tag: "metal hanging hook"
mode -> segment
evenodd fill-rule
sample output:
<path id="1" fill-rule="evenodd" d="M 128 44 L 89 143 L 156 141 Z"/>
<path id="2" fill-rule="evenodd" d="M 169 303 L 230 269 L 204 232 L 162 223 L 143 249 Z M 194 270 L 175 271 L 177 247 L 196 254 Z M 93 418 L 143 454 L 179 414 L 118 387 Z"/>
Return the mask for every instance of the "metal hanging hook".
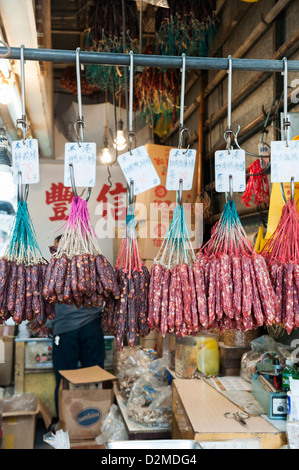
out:
<path id="1" fill-rule="evenodd" d="M 79 46 L 76 50 L 76 73 L 77 85 L 78 107 L 78 118 L 74 125 L 74 129 L 77 137 L 78 144 L 82 143 L 84 139 L 84 127 L 86 127 L 83 116 L 82 107 L 82 103 L 81 82 L 80 57 L 80 48 Z"/>
<path id="2" fill-rule="evenodd" d="M 17 174 L 18 181 L 18 185 L 17 196 L 18 202 L 26 202 L 28 197 L 29 187 L 29 186 L 27 183 L 25 186 L 24 194 L 23 191 L 22 185 L 23 187 L 22 180 L 22 172 L 19 170 Z"/>
<path id="3" fill-rule="evenodd" d="M 184 52 L 182 55 L 182 59 L 181 80 L 181 89 L 180 110 L 180 115 L 179 136 L 179 143 L 178 148 L 181 149 L 183 144 L 183 136 L 184 132 L 188 132 L 189 137 L 191 137 L 191 135 L 187 127 L 184 126 L 184 106 L 185 90 L 186 68 L 186 56 Z M 186 151 L 190 148 L 189 144 Z"/>
<path id="4" fill-rule="evenodd" d="M 183 179 L 180 179 L 179 182 L 179 190 L 177 192 L 177 205 L 178 203 L 181 207 L 182 205 L 183 188 Z"/>
<path id="5" fill-rule="evenodd" d="M 16 122 L 17 128 L 20 123 L 23 131 L 23 145 L 25 142 L 28 130 L 28 127 L 26 119 L 25 91 L 25 70 L 24 49 L 24 45 L 20 45 L 20 61 L 21 83 L 21 94 L 22 98 L 21 102 L 22 110 L 22 115 L 20 119 L 17 119 L 17 124 Z M 25 184 L 25 191 L 23 196 L 22 185 L 22 175 L 21 171 L 18 171 L 18 201 L 22 202 L 27 200 L 29 189 L 29 184 Z"/>
<path id="6" fill-rule="evenodd" d="M 134 54 L 132 50 L 130 52 L 130 71 L 129 92 L 129 127 L 128 131 L 129 149 L 130 154 L 132 154 L 131 152 L 133 139 L 135 135 L 133 128 L 133 92 L 134 72 L 133 63 L 134 59 L 133 58 Z"/>
<path id="7" fill-rule="evenodd" d="M 128 190 L 128 198 L 129 206 L 133 205 L 135 201 L 134 188 L 134 180 L 130 180 L 130 184 Z"/>
<path id="8" fill-rule="evenodd" d="M 224 139 L 226 142 L 226 148 L 228 151 L 228 154 L 232 148 L 231 143 L 231 139 L 233 132 L 232 133 L 231 122 L 231 111 L 232 103 L 231 105 L 232 97 L 232 58 L 230 54 L 228 57 L 228 71 L 227 69 L 228 77 L 228 95 L 227 116 L 227 128 L 224 134 Z"/>
<path id="9" fill-rule="evenodd" d="M 71 163 L 69 163 L 69 167 L 71 183 L 72 190 L 74 197 L 78 197 L 78 194 L 75 182 L 74 169 L 73 164 Z M 88 189 L 87 195 L 85 199 L 85 200 L 87 203 L 90 197 L 92 188 L 90 186 Z M 84 191 L 83 189 L 83 191 L 80 197 L 81 197 Z"/>
<path id="10" fill-rule="evenodd" d="M 23 144 L 27 136 L 28 128 L 26 117 L 25 93 L 25 70 L 24 49 L 24 45 L 20 45 L 20 61 L 21 83 L 21 98 L 22 114 L 21 118 L 17 119 L 17 128 L 19 124 L 22 126 L 23 132 Z"/>
<path id="11" fill-rule="evenodd" d="M 287 112 L 287 108 L 288 102 L 287 104 L 288 96 L 287 92 L 288 86 L 288 71 L 287 58 L 285 57 L 283 58 L 284 66 L 284 72 L 283 70 L 282 74 L 284 77 L 284 101 L 283 105 L 284 109 L 283 128 L 286 145 L 288 148 L 288 127 L 292 125 L 291 124 L 288 119 Z"/>
<path id="12" fill-rule="evenodd" d="M 233 177 L 230 173 L 229 178 L 229 195 L 228 199 L 229 201 L 233 201 Z"/>

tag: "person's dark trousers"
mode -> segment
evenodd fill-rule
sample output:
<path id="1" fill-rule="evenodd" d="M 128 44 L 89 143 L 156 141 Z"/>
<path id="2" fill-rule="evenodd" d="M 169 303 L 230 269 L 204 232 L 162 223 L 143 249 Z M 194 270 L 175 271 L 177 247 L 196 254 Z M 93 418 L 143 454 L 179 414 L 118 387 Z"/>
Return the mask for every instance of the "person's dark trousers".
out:
<path id="1" fill-rule="evenodd" d="M 61 376 L 58 371 L 61 370 L 70 370 L 77 369 L 79 362 L 82 367 L 89 367 L 97 365 L 104 368 L 105 348 L 104 337 L 101 325 L 101 319 L 99 317 L 80 328 L 75 330 L 57 335 L 54 335 L 53 340 L 53 351 L 52 355 L 53 359 L 53 365 L 56 379 L 55 398 L 57 417 L 59 417 L 58 396 L 58 391 L 61 379 Z"/>

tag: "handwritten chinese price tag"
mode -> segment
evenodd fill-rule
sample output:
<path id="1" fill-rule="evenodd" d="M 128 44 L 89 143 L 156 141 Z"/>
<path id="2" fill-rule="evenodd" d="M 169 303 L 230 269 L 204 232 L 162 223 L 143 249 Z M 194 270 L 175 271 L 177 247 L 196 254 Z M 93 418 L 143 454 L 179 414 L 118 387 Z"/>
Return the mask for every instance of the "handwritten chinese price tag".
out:
<path id="1" fill-rule="evenodd" d="M 75 143 L 65 143 L 65 155 L 64 178 L 64 184 L 67 188 L 71 186 L 71 180 L 69 164 L 73 164 L 75 184 L 78 187 L 94 187 L 96 178 L 96 144 L 92 142 L 90 143 L 80 143 L 80 147 L 77 142 Z"/>
<path id="2" fill-rule="evenodd" d="M 246 186 L 245 163 L 245 150 L 231 150 L 228 152 L 227 150 L 219 151 L 215 151 L 215 186 L 216 192 L 228 192 L 230 188 L 229 187 L 229 176 L 232 175 L 233 189 L 234 192 L 243 192 Z"/>
<path id="3" fill-rule="evenodd" d="M 193 181 L 194 169 L 196 157 L 196 150 L 192 149 L 171 149 L 169 155 L 167 176 L 166 185 L 166 190 L 179 190 L 179 180 L 182 179 L 183 181 L 183 190 L 191 190 Z"/>
<path id="4" fill-rule="evenodd" d="M 40 178 L 39 173 L 39 156 L 38 143 L 37 139 L 28 139 L 24 140 L 12 141 L 12 153 L 13 175 L 13 180 L 15 184 L 18 184 L 18 172 L 21 171 L 22 173 L 22 184 L 31 184 L 38 183 Z"/>
<path id="5" fill-rule="evenodd" d="M 151 160 L 144 146 L 134 149 L 130 152 L 126 152 L 118 157 L 118 161 L 121 168 L 129 186 L 131 180 L 135 181 L 134 182 L 134 194 L 137 195 L 159 185 L 161 181 Z"/>
<path id="6" fill-rule="evenodd" d="M 271 142 L 271 182 L 274 183 L 290 183 L 292 176 L 295 182 L 299 182 L 299 141 L 288 141 L 288 148 L 286 145 L 286 141 L 275 141 Z"/>

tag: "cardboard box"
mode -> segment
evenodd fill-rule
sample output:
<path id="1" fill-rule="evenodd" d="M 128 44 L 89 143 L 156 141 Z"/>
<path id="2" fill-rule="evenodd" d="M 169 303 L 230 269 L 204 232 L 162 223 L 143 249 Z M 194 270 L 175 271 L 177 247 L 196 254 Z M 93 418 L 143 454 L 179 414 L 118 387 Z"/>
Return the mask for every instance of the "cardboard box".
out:
<path id="1" fill-rule="evenodd" d="M 34 449 L 36 424 L 36 418 L 38 413 L 41 413 L 46 428 L 48 428 L 51 422 L 51 416 L 47 408 L 35 394 L 31 393 L 27 393 L 23 394 L 19 394 L 3 398 L 2 424 L 3 430 L 2 449 Z"/>
<path id="2" fill-rule="evenodd" d="M 103 417 L 105 417 L 114 400 L 113 383 L 116 377 L 98 366 L 73 370 L 59 371 L 62 376 L 59 392 L 59 425 L 64 431 L 68 431 L 70 440 L 93 439 L 97 437 L 100 433 L 100 428 Z"/>
<path id="3" fill-rule="evenodd" d="M 0 386 L 8 386 L 11 384 L 13 376 L 13 361 L 14 345 L 15 325 L 0 325 Z"/>

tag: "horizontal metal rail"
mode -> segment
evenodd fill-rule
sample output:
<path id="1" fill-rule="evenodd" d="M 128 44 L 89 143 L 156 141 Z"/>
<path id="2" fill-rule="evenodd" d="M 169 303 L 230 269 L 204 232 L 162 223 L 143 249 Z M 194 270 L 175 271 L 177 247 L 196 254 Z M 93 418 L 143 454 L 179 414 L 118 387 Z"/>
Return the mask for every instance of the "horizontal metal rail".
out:
<path id="1" fill-rule="evenodd" d="M 43 49 L 25 48 L 24 49 L 24 56 L 25 60 L 52 62 L 76 63 L 76 51 L 69 50 Z M 264 59 L 254 59 L 232 58 L 232 69 L 239 70 L 274 72 L 283 72 L 284 68 L 284 64 L 282 60 Z M 84 51 L 80 51 L 80 63 L 87 64 L 109 65 L 122 66 L 129 66 L 130 60 L 130 55 L 122 53 L 111 53 Z M 161 68 L 171 68 L 178 69 L 182 67 L 182 58 L 178 56 L 147 55 L 141 54 L 134 54 L 134 66 Z M 206 57 L 186 57 L 186 69 L 193 70 L 197 69 L 206 70 L 227 70 L 229 66 L 228 58 Z M 20 48 L 11 47 L 10 55 L 4 58 L 10 59 L 20 60 Z M 299 60 L 288 60 L 288 71 L 299 71 Z M 0 49 L 5 53 L 6 48 L 4 47 Z"/>

